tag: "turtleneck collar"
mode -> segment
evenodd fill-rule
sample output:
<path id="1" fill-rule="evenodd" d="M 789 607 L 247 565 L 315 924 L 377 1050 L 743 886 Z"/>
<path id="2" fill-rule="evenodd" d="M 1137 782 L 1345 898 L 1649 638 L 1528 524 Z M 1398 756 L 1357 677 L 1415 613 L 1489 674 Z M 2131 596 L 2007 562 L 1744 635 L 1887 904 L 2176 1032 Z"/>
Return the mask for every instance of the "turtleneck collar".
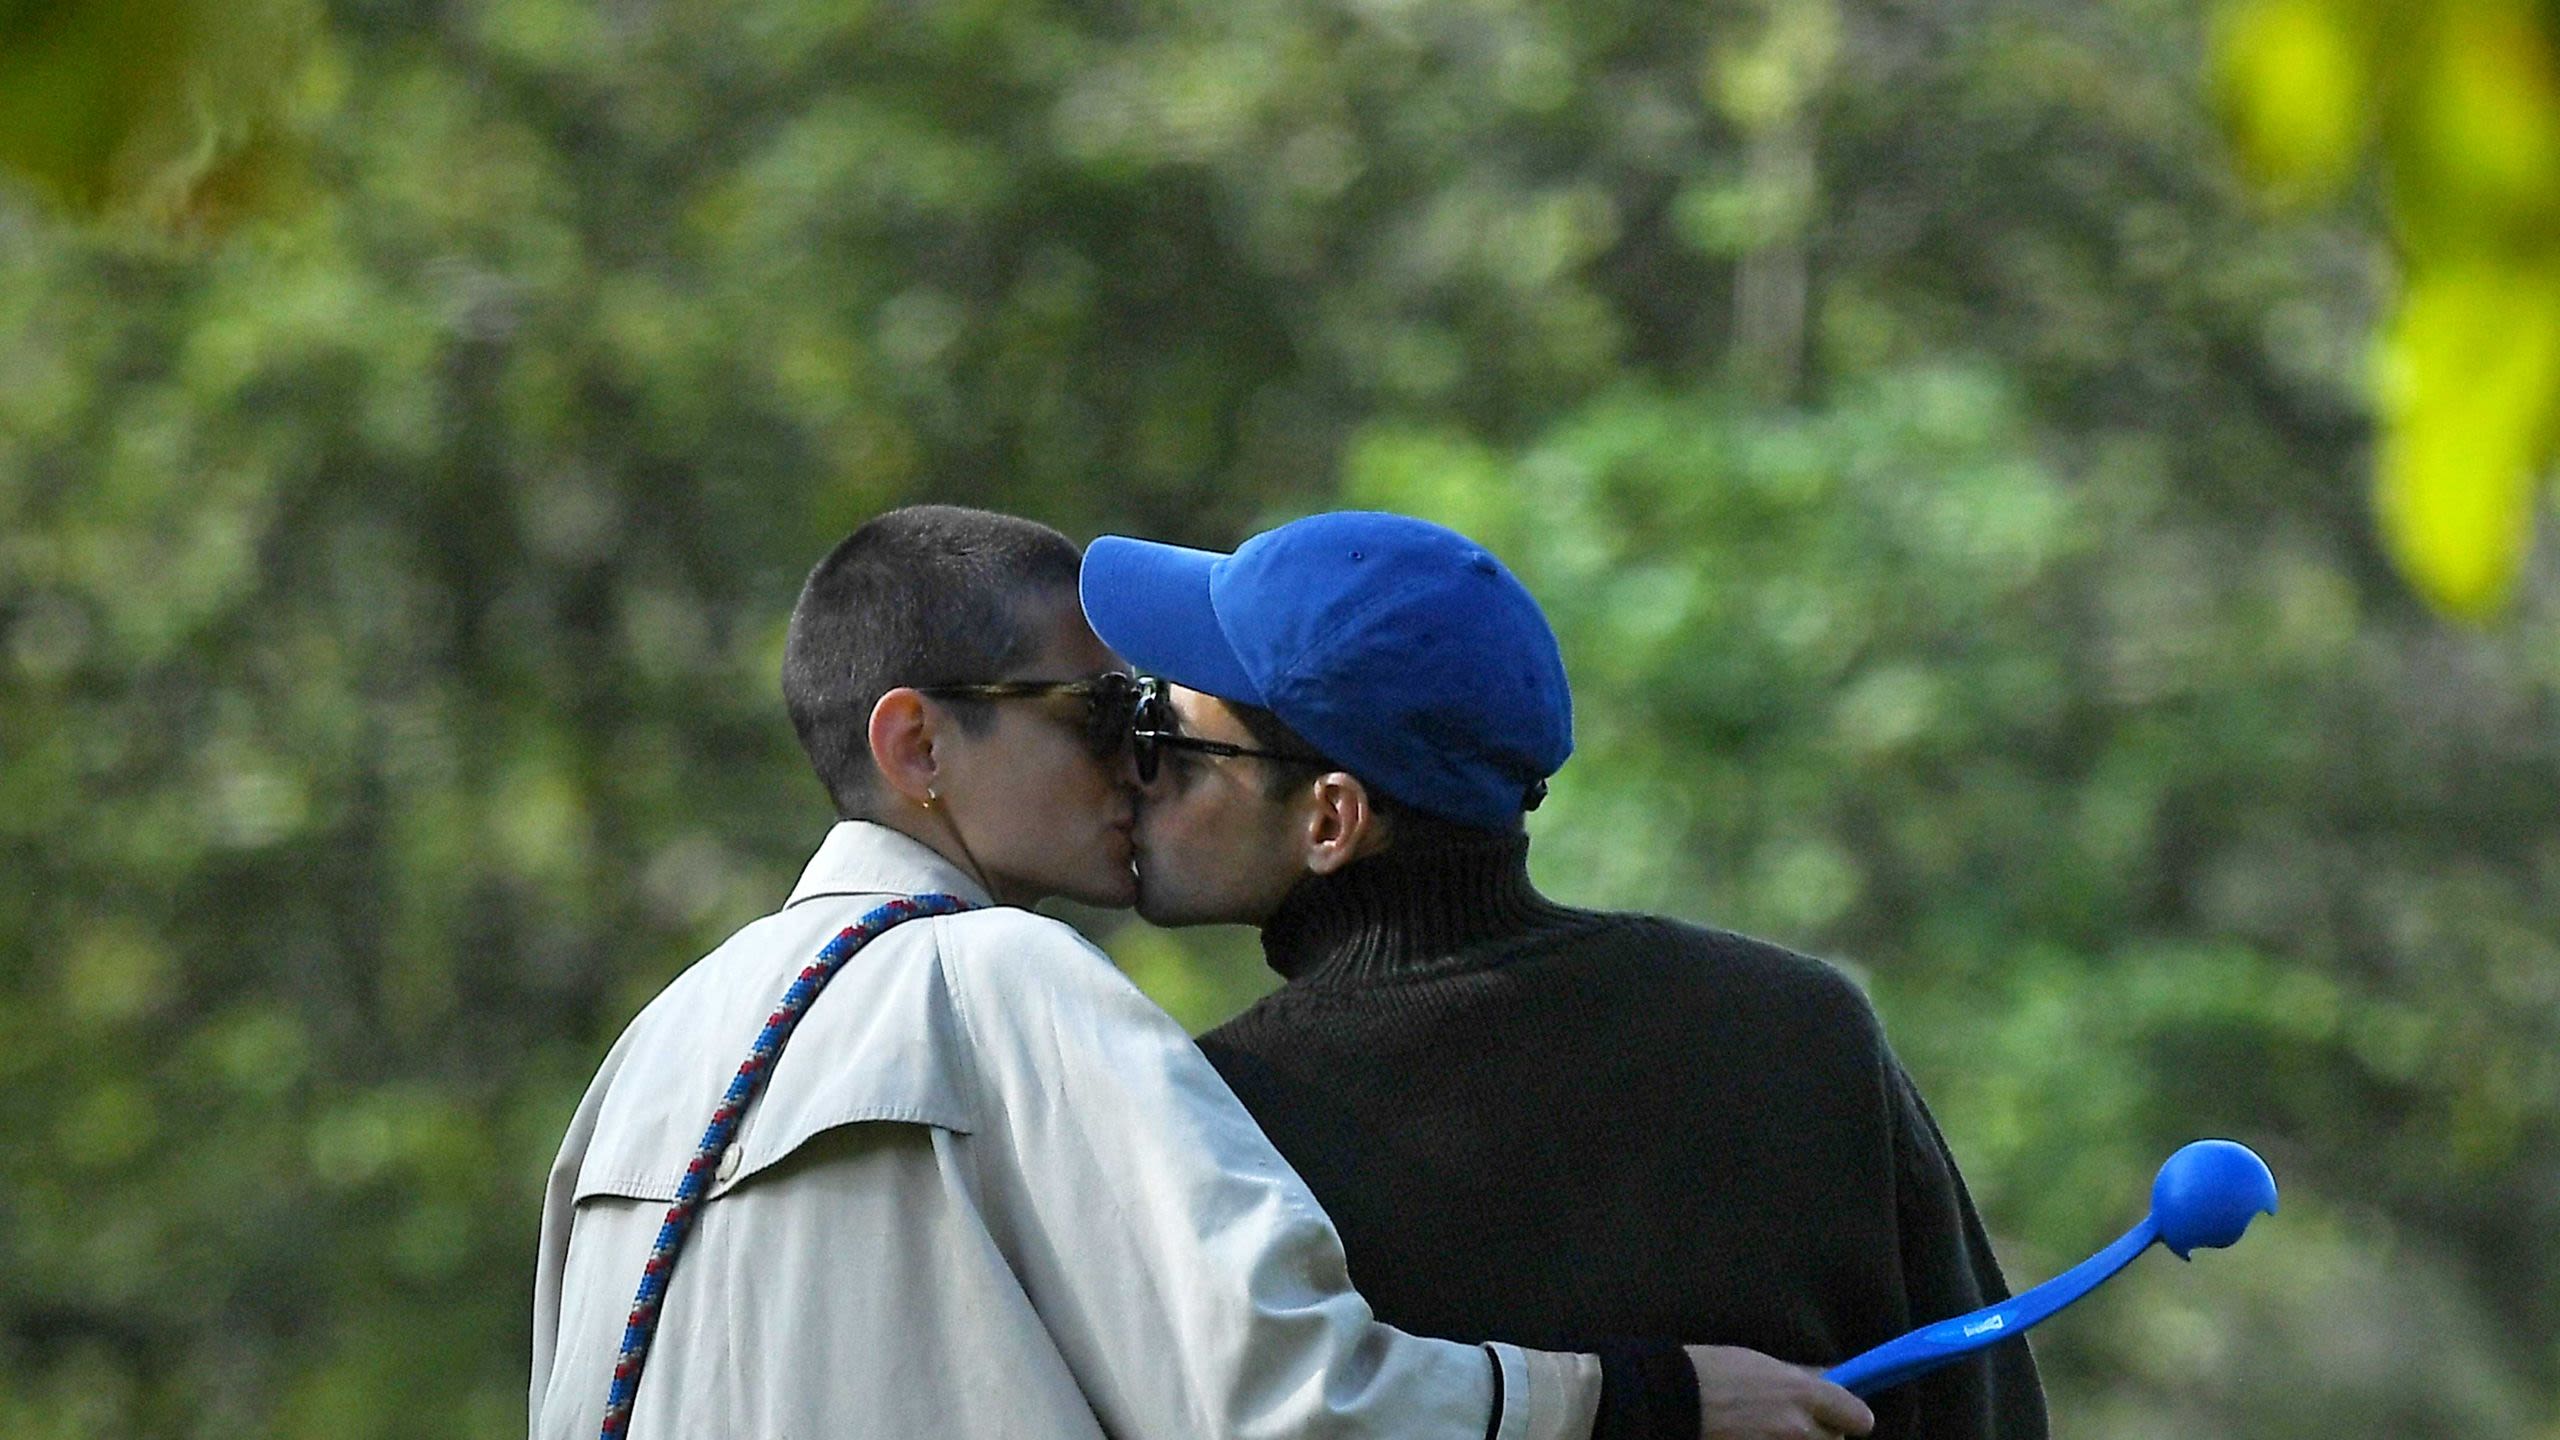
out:
<path id="1" fill-rule="evenodd" d="M 1407 850 L 1392 848 L 1326 876 L 1310 875 L 1297 884 L 1262 930 L 1266 962 L 1287 980 L 1297 982 L 1355 982 L 1442 969 L 1462 952 L 1569 923 L 1585 913 L 1554 904 L 1536 891 L 1527 873 L 1527 835 L 1441 840 Z"/>

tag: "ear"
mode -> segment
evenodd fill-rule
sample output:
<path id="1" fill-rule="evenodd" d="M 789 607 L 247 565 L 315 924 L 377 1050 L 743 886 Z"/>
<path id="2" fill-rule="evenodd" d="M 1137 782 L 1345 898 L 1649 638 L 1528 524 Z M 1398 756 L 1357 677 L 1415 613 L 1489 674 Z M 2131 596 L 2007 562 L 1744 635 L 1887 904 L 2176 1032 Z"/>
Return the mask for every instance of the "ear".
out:
<path id="1" fill-rule="evenodd" d="M 1385 818 L 1374 809 L 1364 784 L 1351 774 L 1336 771 L 1320 776 L 1303 795 L 1305 807 L 1301 857 L 1311 874 L 1329 875 L 1384 847 L 1390 828 Z"/>
<path id="2" fill-rule="evenodd" d="M 887 790 L 915 804 L 923 805 L 940 776 L 936 748 L 936 714 L 916 689 L 901 687 L 886 691 L 875 705 L 869 720 L 868 743 L 873 763 Z"/>

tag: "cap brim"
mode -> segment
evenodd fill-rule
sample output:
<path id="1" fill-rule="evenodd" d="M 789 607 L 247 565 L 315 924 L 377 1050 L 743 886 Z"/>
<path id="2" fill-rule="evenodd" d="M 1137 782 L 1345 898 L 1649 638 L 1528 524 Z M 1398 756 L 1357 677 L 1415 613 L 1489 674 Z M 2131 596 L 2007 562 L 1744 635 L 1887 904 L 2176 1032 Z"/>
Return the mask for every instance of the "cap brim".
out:
<path id="1" fill-rule="evenodd" d="M 1247 675 L 1220 626 L 1210 595 L 1213 572 L 1226 555 L 1107 534 L 1094 540 L 1084 553 L 1079 588 L 1084 613 L 1097 636 L 1141 672 L 1225 699 L 1263 706 L 1262 690 Z"/>

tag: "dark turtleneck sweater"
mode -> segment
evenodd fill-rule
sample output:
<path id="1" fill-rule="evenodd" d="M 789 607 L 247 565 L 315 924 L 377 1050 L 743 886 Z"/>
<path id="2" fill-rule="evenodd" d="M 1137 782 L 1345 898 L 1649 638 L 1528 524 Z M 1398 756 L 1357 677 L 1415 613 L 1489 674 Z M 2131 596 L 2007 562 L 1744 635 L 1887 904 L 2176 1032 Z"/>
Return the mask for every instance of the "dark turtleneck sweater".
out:
<path id="1" fill-rule="evenodd" d="M 1267 959 L 1289 983 L 1201 1040 L 1202 1048 L 1338 1225 L 1354 1282 L 1382 1319 L 1412 1333 L 1584 1352 L 1644 1341 L 1740 1345 L 1805 1365 L 1830 1365 L 1921 1324 L 1992 1303 L 2009 1293 L 1948 1149 L 1860 991 L 1832 967 L 1758 940 L 1663 919 L 1577 910 L 1550 903 L 1528 882 L 1525 836 L 1392 850 L 1299 886 L 1263 930 Z M 2021 1340 L 1872 1398 L 1878 1440 L 2042 1440 L 2047 1422 L 2033 1362 Z"/>

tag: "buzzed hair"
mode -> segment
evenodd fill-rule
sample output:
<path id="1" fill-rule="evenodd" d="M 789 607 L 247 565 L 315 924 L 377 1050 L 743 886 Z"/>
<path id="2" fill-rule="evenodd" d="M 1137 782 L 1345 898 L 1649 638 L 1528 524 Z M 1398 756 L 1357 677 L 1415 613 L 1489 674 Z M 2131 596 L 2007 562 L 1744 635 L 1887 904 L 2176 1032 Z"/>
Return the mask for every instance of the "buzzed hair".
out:
<path id="1" fill-rule="evenodd" d="M 791 722 L 840 818 L 865 818 L 875 793 L 868 733 L 871 712 L 891 689 L 994 681 L 1033 656 L 1043 638 L 1030 622 L 1030 601 L 1061 588 L 1072 595 L 1080 567 L 1079 549 L 1053 528 L 1018 517 L 945 505 L 919 505 L 888 512 L 857 528 L 812 569 L 791 615 L 780 682 Z M 963 729 L 982 734 L 993 712 L 965 701 L 952 706 Z"/>

